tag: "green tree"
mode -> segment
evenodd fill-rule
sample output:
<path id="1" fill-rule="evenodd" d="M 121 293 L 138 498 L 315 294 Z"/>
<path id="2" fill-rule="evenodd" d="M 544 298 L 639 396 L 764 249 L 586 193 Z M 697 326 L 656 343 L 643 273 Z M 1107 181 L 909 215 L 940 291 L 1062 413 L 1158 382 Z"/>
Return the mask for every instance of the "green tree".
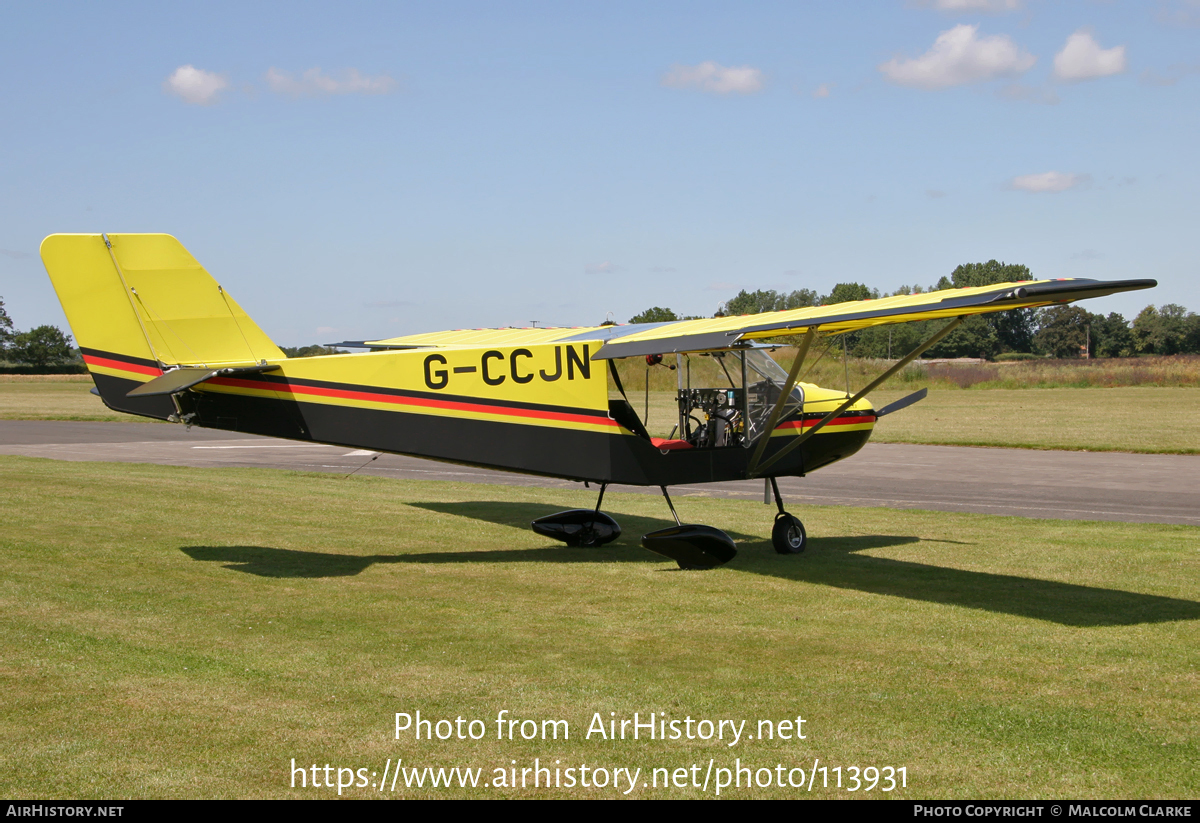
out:
<path id="1" fill-rule="evenodd" d="M 1065 305 L 1043 309 L 1039 316 L 1039 326 L 1033 340 L 1035 352 L 1058 358 L 1066 358 L 1079 357 L 1088 339 L 1088 327 L 1098 318 L 1079 306 Z"/>
<path id="2" fill-rule="evenodd" d="M 840 283 L 835 285 L 830 294 L 819 299 L 821 306 L 829 306 L 849 302 L 855 302 L 879 297 L 879 292 L 859 283 Z M 844 344 L 850 352 L 857 354 L 864 345 L 864 331 L 856 331 L 845 334 Z"/>
<path id="3" fill-rule="evenodd" d="M 1182 352 L 1192 354 L 1200 354 L 1200 314 L 1190 313 L 1186 320 L 1186 332 Z"/>
<path id="4" fill-rule="evenodd" d="M 1026 281 L 1034 279 L 1027 266 L 1016 264 L 1004 264 L 993 259 L 985 263 L 960 264 L 951 274 L 951 280 L 955 288 L 981 287 L 1001 283 Z"/>
<path id="5" fill-rule="evenodd" d="M 718 310 L 721 316 L 731 316 L 797 309 L 819 305 L 820 299 L 816 292 L 810 289 L 799 289 L 785 294 L 768 289 L 751 292 L 742 289 L 736 296 L 725 303 Z"/>
<path id="6" fill-rule="evenodd" d="M 879 291 L 860 283 L 840 283 L 835 285 L 831 292 L 828 296 L 821 298 L 821 304 L 826 306 L 846 302 L 873 299 L 878 299 L 880 295 Z"/>
<path id="7" fill-rule="evenodd" d="M 75 358 L 71 345 L 71 338 L 56 327 L 44 325 L 26 332 L 15 334 L 8 354 L 15 362 L 35 366 L 49 366 L 69 363 Z"/>
<path id="8" fill-rule="evenodd" d="M 0 359 L 3 359 L 6 355 L 14 334 L 14 329 L 12 321 L 7 314 L 5 310 L 2 298 L 0 298 Z"/>
<path id="9" fill-rule="evenodd" d="M 630 324 L 665 322 L 680 320 L 681 318 L 668 308 L 663 308 L 655 306 L 644 311 L 628 320 Z"/>
<path id="10" fill-rule="evenodd" d="M 336 354 L 347 353 L 346 351 L 337 348 L 318 345 L 317 344 L 301 347 L 280 347 L 286 356 L 290 358 L 320 356 Z"/>
<path id="11" fill-rule="evenodd" d="M 1117 313 L 1110 313 L 1105 319 L 1096 314 L 1091 333 L 1093 341 L 1093 349 L 1096 355 L 1102 357 L 1129 357 L 1133 355 L 1135 349 L 1134 340 L 1128 323 L 1122 315 Z"/>
<path id="12" fill-rule="evenodd" d="M 781 295 L 776 303 L 776 310 L 788 310 L 811 307 L 819 305 L 819 296 L 814 290 L 808 289 L 797 289 L 785 295 Z"/>
<path id="13" fill-rule="evenodd" d="M 854 356 L 860 357 L 898 359 L 908 354 L 945 323 L 945 321 L 931 322 L 923 321 L 876 326 L 856 332 L 857 338 L 851 352 Z"/>
<path id="14" fill-rule="evenodd" d="M 754 314 L 776 310 L 776 306 L 780 299 L 780 295 L 773 290 L 760 290 L 749 292 L 743 289 L 733 298 L 723 304 L 719 311 L 726 316 Z"/>
<path id="15" fill-rule="evenodd" d="M 949 358 L 970 357 L 992 359 L 1000 352 L 1000 344 L 996 330 L 989 324 L 984 316 L 972 315 L 922 356 L 933 358 Z M 944 324 L 944 320 L 934 323 L 922 324 L 928 326 L 925 334 L 932 334 Z"/>
<path id="16" fill-rule="evenodd" d="M 1135 318 L 1132 329 L 1135 346 L 1139 352 L 1166 355 L 1180 353 L 1186 349 L 1189 335 L 1189 328 L 1195 315 L 1189 312 L 1183 307 L 1176 304 L 1167 304 L 1156 310 L 1154 306 L 1148 306 Z"/>
<path id="17" fill-rule="evenodd" d="M 1035 311 L 1031 309 L 1016 309 L 1009 311 L 986 315 L 986 322 L 995 330 L 1000 351 L 1032 352 L 1033 337 L 1037 327 Z M 959 265 L 951 274 L 951 285 L 956 288 L 980 287 L 1003 283 L 1032 280 L 1033 276 L 1027 266 L 1016 264 L 1004 264 L 993 259 L 986 262 Z"/>

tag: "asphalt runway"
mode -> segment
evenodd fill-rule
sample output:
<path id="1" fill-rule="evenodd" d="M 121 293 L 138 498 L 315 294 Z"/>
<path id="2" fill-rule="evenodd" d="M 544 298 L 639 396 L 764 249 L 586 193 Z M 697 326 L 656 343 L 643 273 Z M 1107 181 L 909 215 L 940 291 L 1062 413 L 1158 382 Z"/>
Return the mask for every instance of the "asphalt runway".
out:
<path id="1" fill-rule="evenodd" d="M 1023 450 L 889 444 L 869 444 L 856 455 L 805 477 L 779 480 L 788 510 L 802 517 L 804 504 L 876 507 L 982 513 L 1039 518 L 1100 520 L 1200 525 L 1200 456 Z M 0 421 L 0 453 L 72 461 L 142 462 L 195 467 L 247 467 L 362 474 L 400 478 L 580 489 L 579 506 L 591 506 L 596 489 L 584 490 L 580 483 L 508 473 L 385 454 L 351 449 L 164 424 L 37 421 Z M 760 480 L 670 487 L 671 496 L 701 495 L 764 500 L 764 483 Z M 611 491 L 659 494 L 657 488 L 612 486 Z"/>

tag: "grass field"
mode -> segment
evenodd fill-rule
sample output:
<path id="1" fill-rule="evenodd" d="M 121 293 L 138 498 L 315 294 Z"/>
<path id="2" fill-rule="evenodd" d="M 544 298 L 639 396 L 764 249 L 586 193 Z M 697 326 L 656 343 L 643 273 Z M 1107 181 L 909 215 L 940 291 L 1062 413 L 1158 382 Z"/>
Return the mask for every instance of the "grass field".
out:
<path id="1" fill-rule="evenodd" d="M 933 387 L 927 399 L 878 423 L 872 441 L 934 444 L 1159 453 L 1200 453 L 1200 391 L 1193 388 L 1146 386 L 1099 389 L 998 389 L 966 391 Z M 91 377 L 70 375 L 39 379 L 0 380 L 0 419 L 35 419 L 120 421 L 147 420 L 109 411 L 95 395 L 90 394 Z M 650 433 L 666 437 L 678 423 L 674 391 L 655 391 L 650 393 Z M 870 396 L 878 408 L 922 386 L 918 384 L 888 385 Z M 644 414 L 644 394 L 631 388 L 628 395 L 639 415 Z"/>
<path id="2" fill-rule="evenodd" d="M 131 416 L 110 411 L 97 396 L 90 393 L 93 383 L 90 375 L 55 375 L 33 376 L 0 375 L 0 419 L 107 421 L 129 421 L 139 419 Z"/>
<path id="3" fill-rule="evenodd" d="M 1106 451 L 1200 454 L 1200 391 L 1189 388 L 1135 388 L 954 391 L 932 392 L 926 400 L 879 421 L 872 437 L 872 442 L 913 443 Z M 877 408 L 904 395 L 908 391 L 883 390 L 871 396 Z"/>
<path id="4" fill-rule="evenodd" d="M 0 533 L 0 730 L 0 794 L 23 797 L 330 797 L 337 789 L 291 789 L 291 763 L 384 771 L 384 763 L 485 769 L 543 766 L 642 769 L 630 797 L 711 797 L 716 789 L 644 787 L 656 769 L 731 767 L 842 767 L 843 789 L 814 787 L 812 797 L 850 796 L 848 767 L 904 767 L 907 784 L 895 797 L 1194 798 L 1200 790 L 1200 645 L 1200 529 L 1177 526 L 1028 520 L 930 512 L 819 508 L 805 510 L 811 546 L 803 556 L 777 557 L 769 546 L 770 508 L 748 502 L 690 497 L 677 500 L 682 518 L 721 526 L 739 541 L 739 557 L 713 572 L 681 572 L 635 545 L 640 533 L 667 525 L 662 502 L 646 495 L 609 495 L 605 506 L 626 528 L 620 542 L 601 550 L 560 549 L 527 530 L 530 518 L 590 502 L 592 493 L 278 472 L 56 462 L 0 457 L 4 525 Z M 583 738 L 593 714 L 629 718 L 634 713 L 745 721 L 754 740 L 607 741 Z M 419 710 L 423 717 L 488 721 L 483 740 L 394 740 L 394 714 Z M 570 740 L 496 742 L 494 718 L 502 709 L 518 720 L 568 720 Z M 621 796 L 622 789 L 405 789 L 401 778 L 395 796 Z M 758 740 L 756 721 L 793 719 L 804 718 L 805 741 Z M 798 788 L 742 788 L 723 797 L 808 797 Z M 350 788 L 350 796 L 380 796 L 373 788 Z"/>

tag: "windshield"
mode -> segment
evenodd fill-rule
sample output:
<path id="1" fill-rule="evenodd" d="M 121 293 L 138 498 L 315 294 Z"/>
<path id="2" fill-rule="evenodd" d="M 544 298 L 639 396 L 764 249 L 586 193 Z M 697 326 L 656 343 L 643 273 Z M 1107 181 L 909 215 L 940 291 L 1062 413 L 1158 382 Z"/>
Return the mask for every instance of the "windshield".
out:
<path id="1" fill-rule="evenodd" d="M 742 352 L 747 369 L 746 374 L 748 441 L 754 441 L 763 434 L 773 408 L 787 379 L 787 373 L 764 349 L 749 349 Z M 802 407 L 804 400 L 803 390 L 798 384 L 792 390 L 779 420 L 783 420 Z"/>

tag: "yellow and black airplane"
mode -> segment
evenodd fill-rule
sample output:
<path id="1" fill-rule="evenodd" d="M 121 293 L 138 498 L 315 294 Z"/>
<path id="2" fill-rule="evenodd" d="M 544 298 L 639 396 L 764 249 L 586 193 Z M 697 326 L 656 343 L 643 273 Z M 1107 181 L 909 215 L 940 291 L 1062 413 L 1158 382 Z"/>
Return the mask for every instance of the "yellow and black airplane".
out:
<path id="1" fill-rule="evenodd" d="M 1157 285 L 1155 281 L 1036 280 L 734 317 L 588 328 L 460 330 L 362 342 L 368 352 L 289 359 L 175 238 L 162 234 L 57 234 L 44 239 L 40 253 L 103 402 L 116 411 L 205 427 L 351 447 L 595 483 L 601 487 L 596 508 L 559 512 L 533 522 L 534 531 L 574 546 L 600 546 L 621 535 L 618 523 L 600 510 L 606 486 L 613 483 L 660 486 L 669 506 L 668 485 L 765 477 L 778 505 L 772 542 L 783 555 L 803 551 L 807 539 L 801 521 L 784 510 L 775 477 L 803 475 L 853 454 L 866 444 L 877 418 L 921 399 L 923 391 L 876 411 L 865 396 L 972 315 L 1057 304 Z M 798 380 L 813 340 L 878 325 L 938 319 L 947 323 L 924 343 L 856 394 L 825 389 Z M 626 397 L 614 361 L 629 356 L 677 366 L 679 422 L 669 438 L 652 437 Z M 671 506 L 677 525 L 642 536 L 642 546 L 676 560 L 683 568 L 707 568 L 727 562 L 737 553 L 732 539 L 714 527 L 681 523 Z M 755 342 L 789 335 L 798 338 L 798 352 L 789 374 Z M 720 365 L 721 385 L 692 386 L 690 362 L 707 355 Z"/>

